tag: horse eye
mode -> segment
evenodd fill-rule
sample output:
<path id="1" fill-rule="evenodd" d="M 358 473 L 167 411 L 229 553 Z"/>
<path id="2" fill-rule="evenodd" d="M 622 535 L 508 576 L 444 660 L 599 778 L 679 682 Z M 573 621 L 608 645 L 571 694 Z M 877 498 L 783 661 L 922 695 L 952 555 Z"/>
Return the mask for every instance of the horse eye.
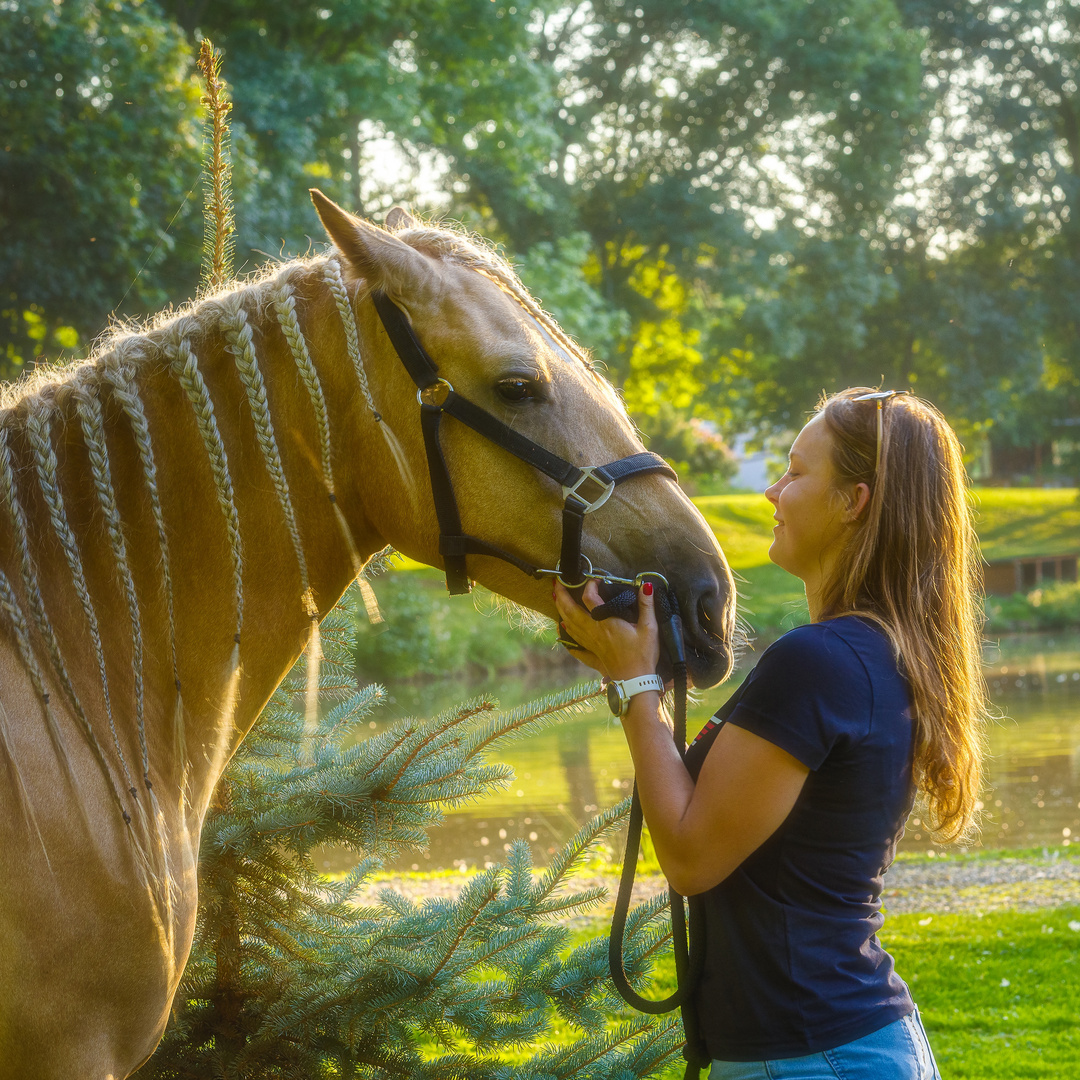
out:
<path id="1" fill-rule="evenodd" d="M 496 388 L 499 395 L 504 400 L 511 403 L 518 403 L 533 398 L 535 394 L 534 384 L 530 380 L 519 378 L 509 378 L 500 381 Z"/>

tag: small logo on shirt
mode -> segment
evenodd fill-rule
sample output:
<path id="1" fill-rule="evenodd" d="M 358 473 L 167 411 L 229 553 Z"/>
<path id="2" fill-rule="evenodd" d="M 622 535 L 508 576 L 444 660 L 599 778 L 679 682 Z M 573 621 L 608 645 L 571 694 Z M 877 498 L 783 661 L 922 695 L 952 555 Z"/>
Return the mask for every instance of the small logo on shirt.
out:
<path id="1" fill-rule="evenodd" d="M 709 719 L 692 741 L 690 745 L 692 747 L 712 732 L 722 725 L 723 721 L 719 721 L 715 716 Z"/>

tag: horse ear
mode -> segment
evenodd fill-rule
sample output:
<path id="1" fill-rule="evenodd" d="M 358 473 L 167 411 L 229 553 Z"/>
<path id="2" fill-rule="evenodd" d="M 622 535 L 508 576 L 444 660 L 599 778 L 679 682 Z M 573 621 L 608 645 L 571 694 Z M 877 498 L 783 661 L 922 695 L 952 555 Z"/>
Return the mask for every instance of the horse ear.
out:
<path id="1" fill-rule="evenodd" d="M 394 232 L 400 231 L 404 229 L 419 227 L 421 223 L 402 206 L 393 206 L 386 216 L 386 228 Z"/>
<path id="2" fill-rule="evenodd" d="M 432 276 L 432 268 L 428 259 L 415 249 L 396 238 L 393 234 L 347 212 L 317 189 L 310 189 L 309 193 L 327 234 L 344 257 L 354 276 L 365 279 L 371 284 L 395 293 L 403 290 L 407 283 L 415 287 L 415 282 Z"/>

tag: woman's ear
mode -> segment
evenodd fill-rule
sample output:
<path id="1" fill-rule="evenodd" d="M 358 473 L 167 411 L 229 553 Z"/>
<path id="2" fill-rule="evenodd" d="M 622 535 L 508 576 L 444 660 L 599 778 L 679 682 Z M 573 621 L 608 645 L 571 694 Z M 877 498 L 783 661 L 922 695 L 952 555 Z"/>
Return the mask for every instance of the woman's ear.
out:
<path id="1" fill-rule="evenodd" d="M 870 500 L 870 489 L 867 483 L 857 483 L 851 491 L 847 510 L 845 512 L 845 520 L 849 522 L 855 522 L 864 511 Z"/>

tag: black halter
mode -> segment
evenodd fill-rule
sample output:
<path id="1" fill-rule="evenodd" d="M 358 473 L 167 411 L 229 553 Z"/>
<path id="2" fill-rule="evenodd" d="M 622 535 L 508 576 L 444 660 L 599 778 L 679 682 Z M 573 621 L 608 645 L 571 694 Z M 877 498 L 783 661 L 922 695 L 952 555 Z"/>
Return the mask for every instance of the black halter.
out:
<path id="1" fill-rule="evenodd" d="M 465 558 L 469 555 L 485 555 L 505 560 L 532 577 L 555 576 L 568 587 L 580 587 L 587 578 L 630 585 L 639 583 L 598 569 L 580 552 L 584 516 L 603 505 L 619 483 L 636 476 L 659 473 L 677 481 L 677 473 L 657 454 L 642 451 L 602 466 L 577 467 L 507 426 L 493 415 L 457 394 L 451 384 L 440 377 L 435 363 L 419 341 L 402 310 L 381 291 L 373 291 L 372 300 L 390 340 L 410 377 L 416 383 L 431 484 L 440 532 L 439 549 L 444 560 L 447 588 L 451 594 L 467 593 L 472 589 Z M 554 569 L 544 569 L 495 544 L 463 532 L 457 502 L 441 446 L 439 434 L 443 414 L 449 415 L 562 485 L 564 497 L 561 555 Z"/>
<path id="2" fill-rule="evenodd" d="M 657 608 L 663 648 L 672 663 L 675 688 L 675 742 L 681 755 L 685 753 L 687 673 L 677 598 L 662 574 L 647 571 L 630 580 L 597 568 L 580 552 L 584 516 L 604 505 L 620 482 L 639 475 L 660 474 L 677 481 L 677 474 L 659 455 L 643 451 L 602 466 L 578 467 L 540 446 L 455 392 L 419 341 L 403 312 L 380 290 L 370 294 L 393 347 L 416 385 L 432 490 L 440 532 L 439 550 L 444 560 L 447 588 L 452 595 L 472 590 L 465 559 L 469 554 L 500 558 L 533 577 L 553 576 L 570 588 L 578 588 L 589 579 L 628 587 L 591 612 L 596 619 L 618 616 L 637 620 L 637 589 L 646 578 L 658 585 Z M 554 569 L 544 569 L 492 543 L 463 533 L 458 507 L 439 439 L 441 419 L 446 413 L 562 485 L 564 497 L 561 555 Z M 635 782 L 628 829 L 627 847 L 610 942 L 610 969 L 616 988 L 628 1003 L 644 1012 L 664 1013 L 682 1005 L 686 1042 L 687 1078 L 696 1077 L 709 1060 L 699 1036 L 691 996 L 701 974 L 703 959 L 700 901 L 691 898 L 689 943 L 682 897 L 670 889 L 673 935 L 678 988 L 664 1001 L 645 1000 L 633 990 L 624 969 L 622 946 L 642 827 L 642 812 Z"/>

